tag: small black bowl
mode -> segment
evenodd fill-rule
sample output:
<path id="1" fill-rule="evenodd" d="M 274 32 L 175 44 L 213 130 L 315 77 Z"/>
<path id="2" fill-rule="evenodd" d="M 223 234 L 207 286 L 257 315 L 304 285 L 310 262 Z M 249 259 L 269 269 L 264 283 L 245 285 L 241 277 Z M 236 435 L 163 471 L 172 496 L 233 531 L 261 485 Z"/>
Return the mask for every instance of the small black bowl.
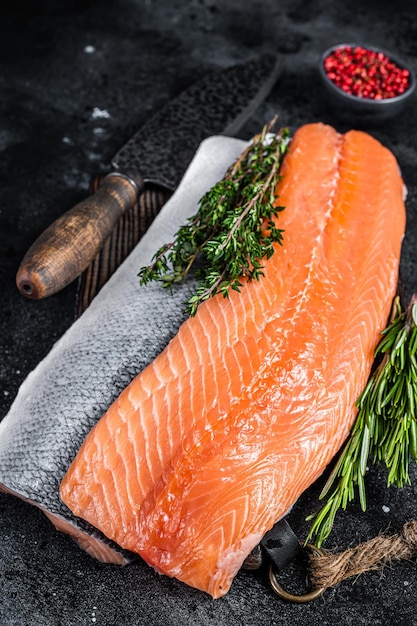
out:
<path id="1" fill-rule="evenodd" d="M 374 125 L 382 123 L 401 113 L 416 87 L 416 81 L 415 76 L 409 65 L 392 53 L 378 47 L 354 43 L 346 43 L 333 46 L 324 51 L 320 59 L 319 72 L 332 112 L 339 117 L 347 121 L 361 125 Z M 325 59 L 337 49 L 349 47 L 354 48 L 359 46 L 364 49 L 383 53 L 400 68 L 409 70 L 409 86 L 406 91 L 395 97 L 378 100 L 351 95 L 340 88 L 328 77 L 324 65 Z"/>

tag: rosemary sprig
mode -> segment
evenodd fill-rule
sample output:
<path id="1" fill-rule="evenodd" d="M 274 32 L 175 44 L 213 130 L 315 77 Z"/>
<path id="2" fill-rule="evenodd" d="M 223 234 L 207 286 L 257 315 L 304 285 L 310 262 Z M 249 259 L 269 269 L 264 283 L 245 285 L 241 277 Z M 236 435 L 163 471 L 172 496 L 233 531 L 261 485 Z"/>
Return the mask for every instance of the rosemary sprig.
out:
<path id="1" fill-rule="evenodd" d="M 410 484 L 409 467 L 410 458 L 417 462 L 417 295 L 413 295 L 406 313 L 402 310 L 398 296 L 394 300 L 390 322 L 385 330 L 375 352 L 375 366 L 366 386 L 357 401 L 358 413 L 347 442 L 341 451 L 334 468 L 318 498 L 323 499 L 327 496 L 327 501 L 319 511 L 307 517 L 307 521 L 313 521 L 306 541 L 313 540 L 319 548 L 331 532 L 337 512 L 341 508 L 345 510 L 348 503 L 354 499 L 357 491 L 362 511 L 366 510 L 365 476 L 370 462 L 384 464 L 388 471 L 387 486 Z"/>
<path id="2" fill-rule="evenodd" d="M 141 285 L 157 279 L 166 287 L 182 282 L 199 257 L 203 262 L 195 273 L 199 281 L 196 293 L 189 298 L 186 309 L 190 315 L 194 315 L 200 303 L 220 292 L 227 298 L 230 289 L 240 291 L 243 276 L 250 280 L 259 280 L 263 273 L 262 259 L 271 257 L 274 252 L 274 243 L 282 244 L 283 231 L 276 226 L 275 220 L 284 207 L 277 206 L 276 187 L 280 177 L 279 170 L 289 142 L 289 132 L 285 128 L 276 133 L 271 133 L 275 118 L 252 140 L 248 147 L 228 170 L 222 180 L 212 187 L 201 199 L 197 213 L 188 219 L 187 223 L 178 230 L 174 242 L 163 245 L 155 254 L 150 265 L 141 268 L 138 275 Z"/>

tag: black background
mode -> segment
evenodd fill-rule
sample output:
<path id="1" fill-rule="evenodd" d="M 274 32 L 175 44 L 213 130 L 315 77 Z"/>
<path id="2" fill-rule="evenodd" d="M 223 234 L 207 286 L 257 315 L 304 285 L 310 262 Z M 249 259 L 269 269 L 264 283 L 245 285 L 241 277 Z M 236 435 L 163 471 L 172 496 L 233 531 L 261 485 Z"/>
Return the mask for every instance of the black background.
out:
<path id="1" fill-rule="evenodd" d="M 319 120 L 331 123 L 341 132 L 349 128 L 327 105 L 318 81 L 317 65 L 321 52 L 331 44 L 350 41 L 379 45 L 403 57 L 417 70 L 416 2 L 358 1 L 339 3 L 328 0 L 264 0 L 245 3 L 235 0 L 112 0 L 80 1 L 75 0 L 18 2 L 1 11 L 0 35 L 0 418 L 6 414 L 21 382 L 75 319 L 76 282 L 49 299 L 32 303 L 19 294 L 14 284 L 16 271 L 27 248 L 46 226 L 86 195 L 92 175 L 107 171 L 112 156 L 130 135 L 167 101 L 205 72 L 247 60 L 265 52 L 281 52 L 285 58 L 284 72 L 272 92 L 238 136 L 249 138 L 277 112 L 280 123 L 294 129 L 303 123 Z M 214 601 L 204 594 L 157 574 L 141 563 L 123 569 L 95 562 L 51 526 L 41 512 L 12 496 L 0 494 L 0 623 L 8 626 L 31 624 L 59 625 L 98 624 L 196 625 L 204 624 L 253 625 L 296 624 L 312 626 L 332 624 L 417 625 L 417 575 L 415 562 L 400 563 L 344 582 L 312 604 L 296 606 L 279 601 L 269 589 L 262 574 L 240 572 L 226 598 Z M 355 504 L 339 517 L 326 547 L 348 547 L 384 531 L 398 532 L 406 521 L 416 517 L 416 470 L 412 468 L 413 487 L 385 489 L 386 473 L 373 467 L 369 474 L 369 507 L 364 515 Z M 409 297 L 417 288 L 417 179 L 416 94 L 404 113 L 390 122 L 367 129 L 397 155 L 408 190 L 408 222 L 402 260 L 402 275 Z M 315 485 L 296 505 L 288 518 L 301 538 L 306 532 L 305 516 L 314 509 L 320 485 Z M 96 108 L 109 113 L 109 117 L 99 119 L 93 116 Z"/>

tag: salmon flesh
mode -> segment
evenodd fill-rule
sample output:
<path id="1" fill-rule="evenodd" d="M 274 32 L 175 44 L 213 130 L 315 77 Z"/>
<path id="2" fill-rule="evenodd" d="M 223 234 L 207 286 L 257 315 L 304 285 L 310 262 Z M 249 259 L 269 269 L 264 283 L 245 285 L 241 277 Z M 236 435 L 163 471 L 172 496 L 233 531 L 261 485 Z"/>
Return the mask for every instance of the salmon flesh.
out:
<path id="1" fill-rule="evenodd" d="M 277 220 L 284 231 L 284 243 L 265 264 L 264 278 L 244 284 L 241 293 L 231 292 L 228 300 L 219 295 L 200 305 L 196 316 L 186 320 L 164 350 L 127 386 L 88 435 L 61 484 L 61 498 L 73 514 L 87 521 L 123 549 L 137 553 L 159 572 L 174 577 L 217 598 L 226 594 L 241 564 L 263 536 L 321 474 L 345 440 L 357 414 L 356 402 L 369 376 L 380 332 L 386 325 L 397 284 L 401 245 L 405 228 L 404 186 L 394 155 L 370 135 L 354 130 L 342 135 L 329 126 L 320 123 L 303 126 L 295 134 L 284 161 L 277 190 L 277 203 L 286 207 Z"/>

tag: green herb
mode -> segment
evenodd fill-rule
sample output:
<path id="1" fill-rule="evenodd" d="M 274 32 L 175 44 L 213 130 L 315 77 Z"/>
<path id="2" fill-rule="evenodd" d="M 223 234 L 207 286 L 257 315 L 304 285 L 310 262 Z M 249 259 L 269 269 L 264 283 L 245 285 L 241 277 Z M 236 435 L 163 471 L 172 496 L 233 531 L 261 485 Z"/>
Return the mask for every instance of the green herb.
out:
<path id="1" fill-rule="evenodd" d="M 394 301 L 390 321 L 375 352 L 375 366 L 366 386 L 357 402 L 358 414 L 348 439 L 320 495 L 320 499 L 328 498 L 322 509 L 308 517 L 306 521 L 313 521 L 307 540 L 313 539 L 319 548 L 331 532 L 337 512 L 341 508 L 345 510 L 348 503 L 354 499 L 357 491 L 362 511 L 366 510 L 365 476 L 370 462 L 384 464 L 388 471 L 387 486 L 395 484 L 399 487 L 410 484 L 409 469 L 410 458 L 417 462 L 417 295 L 413 295 L 406 313 L 402 310 L 398 296 Z"/>
<path id="2" fill-rule="evenodd" d="M 280 177 L 279 170 L 289 142 L 288 129 L 282 129 L 277 133 L 271 133 L 275 120 L 264 127 L 261 133 L 253 138 L 252 142 L 225 174 L 224 178 L 211 188 L 200 201 L 198 212 L 177 232 L 174 242 L 162 246 L 153 257 L 151 265 L 142 268 L 138 274 L 141 285 L 158 279 L 164 287 L 171 287 L 177 283 L 181 283 L 199 258 L 204 262 L 195 273 L 199 281 L 196 293 L 187 301 L 187 312 L 191 315 L 195 314 L 199 304 L 217 293 L 227 297 L 230 289 L 240 291 L 243 276 L 248 280 L 259 280 L 263 273 L 262 259 L 271 257 L 274 252 L 274 243 L 282 244 L 283 231 L 276 226 L 275 219 L 284 207 L 276 205 L 276 187 Z"/>

